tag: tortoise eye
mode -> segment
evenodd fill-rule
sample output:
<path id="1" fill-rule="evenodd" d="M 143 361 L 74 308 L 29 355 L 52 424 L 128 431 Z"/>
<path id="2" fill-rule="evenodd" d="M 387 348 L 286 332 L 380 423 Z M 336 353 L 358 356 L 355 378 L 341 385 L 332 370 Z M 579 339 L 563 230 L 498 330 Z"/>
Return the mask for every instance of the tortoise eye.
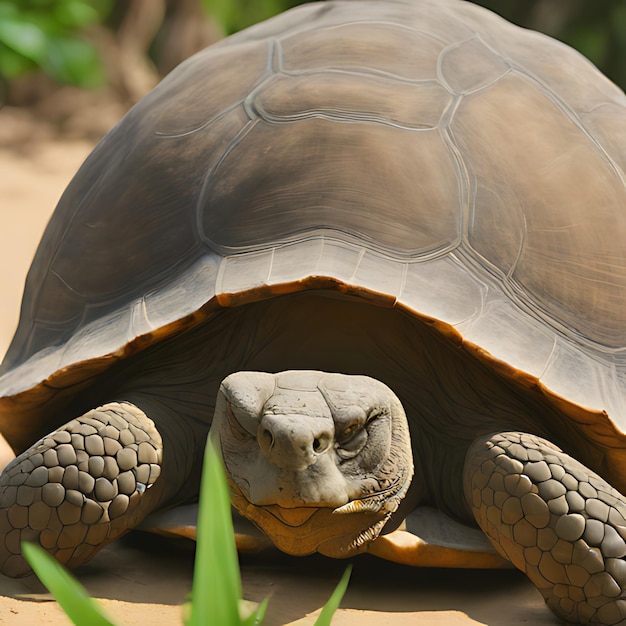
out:
<path id="1" fill-rule="evenodd" d="M 366 427 L 368 420 L 368 413 L 359 406 L 353 406 L 345 408 L 335 414 L 335 434 L 337 455 L 343 460 L 347 460 L 352 458 L 359 454 L 367 442 L 368 435 Z"/>
<path id="2" fill-rule="evenodd" d="M 338 441 L 337 455 L 343 460 L 347 460 L 353 458 L 361 452 L 367 441 L 368 437 L 366 429 L 357 425 L 347 434 L 344 431 L 344 435 L 342 439 Z"/>
<path id="3" fill-rule="evenodd" d="M 357 420 L 349 422 L 337 436 L 337 455 L 344 461 L 353 458 L 359 454 L 367 442 L 368 435 L 363 423 Z"/>
<path id="4" fill-rule="evenodd" d="M 356 433 L 359 427 L 359 425 L 355 422 L 351 422 L 348 426 L 344 428 L 342 436 L 342 440 L 348 440 L 353 437 Z"/>

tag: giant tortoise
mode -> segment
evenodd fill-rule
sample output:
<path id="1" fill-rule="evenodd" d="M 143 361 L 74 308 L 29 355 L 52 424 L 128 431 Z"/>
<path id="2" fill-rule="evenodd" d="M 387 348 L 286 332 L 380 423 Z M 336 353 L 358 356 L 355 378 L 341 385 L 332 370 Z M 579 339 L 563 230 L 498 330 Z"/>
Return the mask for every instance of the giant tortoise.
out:
<path id="1" fill-rule="evenodd" d="M 70 183 L 47 227 L 27 279 L 19 325 L 1 369 L 0 428 L 19 456 L 1 474 L 0 570 L 15 577 L 29 572 L 20 552 L 20 540 L 37 541 L 60 561 L 74 567 L 157 511 L 194 501 L 209 427 L 223 454 L 235 507 L 285 552 L 343 557 L 366 551 L 414 564 L 473 565 L 508 561 L 528 575 L 556 614 L 575 623 L 626 624 L 626 436 L 626 96 L 576 52 L 544 36 L 514 27 L 488 11 L 458 0 L 342 0 L 302 6 L 220 42 L 180 65 L 105 136 Z M 457 540 L 417 541 L 430 528 L 450 526 Z M 496 550 L 463 546 L 479 528 Z M 394 540 L 398 532 L 415 537 L 414 543 Z"/>

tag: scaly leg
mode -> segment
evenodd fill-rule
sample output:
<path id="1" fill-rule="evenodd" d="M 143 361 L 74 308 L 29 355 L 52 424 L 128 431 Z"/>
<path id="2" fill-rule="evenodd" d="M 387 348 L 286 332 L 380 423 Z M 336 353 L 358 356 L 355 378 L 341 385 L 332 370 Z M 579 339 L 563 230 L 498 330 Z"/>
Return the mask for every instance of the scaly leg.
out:
<path id="1" fill-rule="evenodd" d="M 0 477 L 0 572 L 13 577 L 28 575 L 31 570 L 21 554 L 21 542 L 25 540 L 38 543 L 62 563 L 72 566 L 83 564 L 105 545 L 133 527 L 157 505 L 162 489 L 154 484 L 161 472 L 162 456 L 162 440 L 154 424 L 140 409 L 129 403 L 109 403 L 71 421 L 37 442 L 8 465 Z"/>
<path id="2" fill-rule="evenodd" d="M 595 473 L 541 437 L 517 432 L 504 432 L 475 441 L 465 458 L 464 485 L 466 499 L 478 524 L 501 554 L 527 575 L 543 595 L 549 607 L 562 619 L 575 623 L 611 625 L 626 624 L 626 541 L 626 498 Z"/>

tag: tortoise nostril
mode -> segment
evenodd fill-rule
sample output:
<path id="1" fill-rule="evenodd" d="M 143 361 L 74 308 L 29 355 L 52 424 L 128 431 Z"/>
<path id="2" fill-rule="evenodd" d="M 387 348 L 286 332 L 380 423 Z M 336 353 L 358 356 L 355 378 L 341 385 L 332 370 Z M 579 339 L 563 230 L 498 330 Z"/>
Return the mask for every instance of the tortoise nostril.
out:
<path id="1" fill-rule="evenodd" d="M 326 435 L 322 435 L 324 436 L 314 438 L 312 444 L 313 451 L 317 454 L 320 454 L 326 451 L 330 445 L 331 437 Z"/>
<path id="2" fill-rule="evenodd" d="M 273 446 L 274 440 L 273 434 L 267 429 L 263 429 L 262 435 L 264 439 L 266 445 L 270 448 Z"/>
<path id="3" fill-rule="evenodd" d="M 304 415 L 278 415 L 269 413 L 264 415 L 258 427 L 257 436 L 257 442 L 263 455 L 273 464 L 283 469 L 308 467 L 311 463 L 316 463 L 321 457 L 332 446 L 333 434 L 332 425 L 320 424 L 323 420 Z"/>

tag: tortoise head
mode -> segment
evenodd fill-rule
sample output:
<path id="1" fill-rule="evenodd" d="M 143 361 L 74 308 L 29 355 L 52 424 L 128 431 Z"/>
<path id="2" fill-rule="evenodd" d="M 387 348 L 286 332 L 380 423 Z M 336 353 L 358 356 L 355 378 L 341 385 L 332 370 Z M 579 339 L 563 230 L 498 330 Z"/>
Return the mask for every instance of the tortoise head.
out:
<path id="1" fill-rule="evenodd" d="M 390 389 L 379 381 L 366 377 L 308 371 L 289 371 L 276 374 L 241 372 L 230 375 L 221 384 L 211 434 L 218 439 L 231 489 L 233 506 L 267 534 L 279 549 L 291 554 L 304 555 L 317 551 L 332 557 L 345 557 L 361 550 L 377 536 L 408 490 L 414 472 L 407 420 L 400 402 Z"/>

